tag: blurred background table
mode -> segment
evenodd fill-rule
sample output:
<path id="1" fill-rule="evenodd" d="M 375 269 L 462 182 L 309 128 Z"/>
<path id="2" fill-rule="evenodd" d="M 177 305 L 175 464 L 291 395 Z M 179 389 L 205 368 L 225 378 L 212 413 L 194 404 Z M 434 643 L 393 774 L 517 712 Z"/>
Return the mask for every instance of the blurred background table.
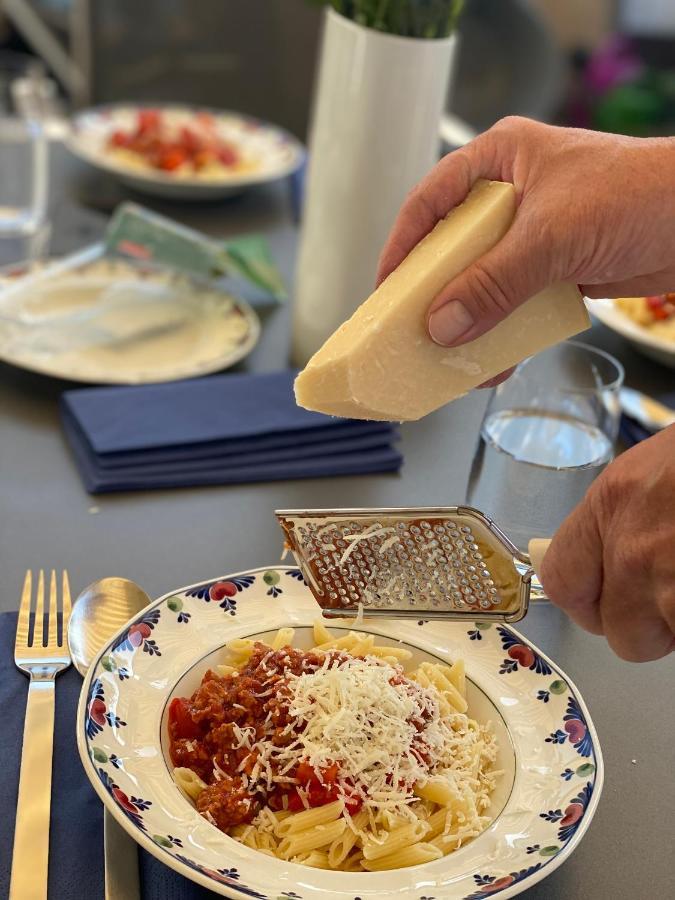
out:
<path id="1" fill-rule="evenodd" d="M 0 610 L 16 609 L 24 570 L 37 564 L 69 569 L 75 594 L 96 578 L 115 574 L 136 580 L 154 597 L 191 582 L 278 561 L 282 540 L 272 512 L 278 507 L 449 505 L 462 501 L 487 394 L 475 392 L 424 420 L 402 427 L 403 474 L 117 494 L 94 497 L 86 495 L 60 428 L 57 400 L 67 385 L 0 364 L 0 541 L 3 582 Z M 579 630 L 547 603 L 533 607 L 521 629 L 570 674 L 586 698 L 599 731 L 607 769 L 603 799 L 589 832 L 568 862 L 525 896 L 538 900 L 667 897 L 672 890 L 670 818 L 675 801 L 675 720 L 671 714 L 675 656 L 657 663 L 633 665 L 619 661 L 601 640 Z M 143 200 L 145 204 L 217 237 L 254 230 L 265 234 L 289 285 L 292 279 L 297 238 L 296 205 L 289 182 L 282 182 L 215 205 L 174 205 Z M 101 236 L 109 211 L 123 197 L 115 183 L 75 161 L 58 142 L 51 146 L 53 254 L 69 252 Z M 254 352 L 239 369 L 270 372 L 288 365 L 289 306 L 262 308 L 263 336 Z M 655 393 L 672 374 L 643 358 L 615 335 L 597 325 L 584 339 L 618 356 L 625 366 L 628 385 Z M 639 615 L 640 597 L 635 598 L 635 614 Z"/>

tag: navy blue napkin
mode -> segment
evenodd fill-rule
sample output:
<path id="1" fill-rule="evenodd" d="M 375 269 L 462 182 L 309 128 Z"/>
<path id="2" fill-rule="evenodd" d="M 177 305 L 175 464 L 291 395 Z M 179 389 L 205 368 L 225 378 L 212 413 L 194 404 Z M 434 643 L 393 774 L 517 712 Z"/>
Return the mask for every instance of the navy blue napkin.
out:
<path id="1" fill-rule="evenodd" d="M 392 446 L 398 438 L 398 428 L 390 423 L 365 422 L 333 418 L 299 408 L 295 402 L 292 387 L 294 372 L 280 372 L 264 374 L 230 374 L 182 382 L 134 387 L 84 389 L 66 392 L 62 398 L 62 422 L 87 490 L 96 492 L 273 480 L 397 471 L 402 463 L 401 454 Z"/>
<path id="2" fill-rule="evenodd" d="M 650 437 L 654 433 L 647 429 L 641 424 L 632 418 L 624 414 L 621 418 L 619 434 L 621 440 L 626 447 L 630 447 Z M 671 392 L 655 397 L 663 404 L 675 410 L 675 393 Z"/>
<path id="3" fill-rule="evenodd" d="M 76 746 L 75 730 L 76 710 L 82 680 L 72 667 L 57 679 L 50 842 L 49 900 L 103 900 L 103 843 L 102 806 L 84 773 Z M 8 897 L 23 727 L 28 680 L 13 664 L 13 653 L 16 613 L 0 613 L 0 709 L 3 713 L 0 732 L 0 898 Z M 139 851 L 142 900 L 212 900 L 216 895 L 169 869 L 145 851 Z"/>

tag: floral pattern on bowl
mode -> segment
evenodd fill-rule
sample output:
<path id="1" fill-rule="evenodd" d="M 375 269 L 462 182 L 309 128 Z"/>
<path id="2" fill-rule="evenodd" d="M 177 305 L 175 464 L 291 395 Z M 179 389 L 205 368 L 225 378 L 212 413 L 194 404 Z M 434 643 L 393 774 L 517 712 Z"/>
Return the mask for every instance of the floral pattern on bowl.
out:
<path id="1" fill-rule="evenodd" d="M 265 633 L 290 624 L 306 635 L 319 612 L 297 569 L 285 566 L 266 568 L 220 577 L 175 591 L 154 602 L 119 633 L 101 653 L 84 683 L 78 715 L 78 745 L 88 777 L 111 812 L 142 846 L 172 868 L 223 896 L 279 900 L 317 900 L 320 896 L 340 900 L 375 900 L 384 896 L 410 900 L 476 900 L 491 896 L 513 897 L 546 876 L 565 860 L 585 831 L 595 811 L 602 786 L 603 768 L 597 737 L 583 701 L 570 679 L 524 637 L 510 627 L 475 622 L 469 629 L 461 622 L 366 621 L 358 627 L 409 647 L 420 656 L 449 659 L 464 657 L 471 692 L 492 708 L 503 729 L 504 752 L 511 759 L 512 785 L 505 785 L 503 802 L 488 830 L 460 850 L 428 865 L 382 873 L 337 873 L 305 868 L 268 857 L 234 842 L 200 817 L 172 781 L 162 738 L 166 707 L 174 692 L 196 683 L 228 639 Z M 330 628 L 350 627 L 333 621 Z"/>

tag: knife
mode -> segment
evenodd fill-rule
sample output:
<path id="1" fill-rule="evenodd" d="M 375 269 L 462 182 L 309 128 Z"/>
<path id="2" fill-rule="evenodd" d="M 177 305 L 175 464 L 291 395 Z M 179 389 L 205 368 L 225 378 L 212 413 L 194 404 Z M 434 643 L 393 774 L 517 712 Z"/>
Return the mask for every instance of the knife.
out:
<path id="1" fill-rule="evenodd" d="M 675 424 L 675 411 L 656 400 L 632 388 L 622 387 L 619 392 L 619 401 L 623 412 L 628 416 L 638 422 L 649 431 L 656 432 Z"/>

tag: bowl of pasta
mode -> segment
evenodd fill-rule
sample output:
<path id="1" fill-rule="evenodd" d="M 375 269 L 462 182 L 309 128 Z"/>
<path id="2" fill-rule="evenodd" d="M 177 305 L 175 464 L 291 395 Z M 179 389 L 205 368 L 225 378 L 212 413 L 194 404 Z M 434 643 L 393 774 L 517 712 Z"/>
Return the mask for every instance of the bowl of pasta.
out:
<path id="1" fill-rule="evenodd" d="M 643 354 L 668 367 L 675 368 L 675 293 L 658 296 L 592 300 L 586 301 L 591 314 L 606 326 L 615 331 L 631 342 L 633 346 Z"/>
<path id="2" fill-rule="evenodd" d="M 73 118 L 66 145 L 80 159 L 117 177 L 119 181 L 138 191 L 155 196 L 187 200 L 213 199 L 236 195 L 251 187 L 288 176 L 301 167 L 304 157 L 303 147 L 293 136 L 279 127 L 236 112 L 167 104 L 150 107 L 130 104 L 112 104 L 78 112 Z"/>
<path id="3" fill-rule="evenodd" d="M 303 900 L 327 896 L 337 900 L 376 898 L 478 900 L 495 894 L 512 898 L 553 871 L 573 851 L 595 812 L 603 781 L 602 757 L 593 725 L 575 685 L 544 655 L 511 627 L 486 623 L 363 620 L 357 623 L 333 620 L 327 629 L 298 569 L 281 566 L 224 576 L 177 590 L 152 603 L 103 649 L 83 683 L 76 734 L 85 771 L 105 805 L 139 844 L 175 870 L 223 896 Z"/>

